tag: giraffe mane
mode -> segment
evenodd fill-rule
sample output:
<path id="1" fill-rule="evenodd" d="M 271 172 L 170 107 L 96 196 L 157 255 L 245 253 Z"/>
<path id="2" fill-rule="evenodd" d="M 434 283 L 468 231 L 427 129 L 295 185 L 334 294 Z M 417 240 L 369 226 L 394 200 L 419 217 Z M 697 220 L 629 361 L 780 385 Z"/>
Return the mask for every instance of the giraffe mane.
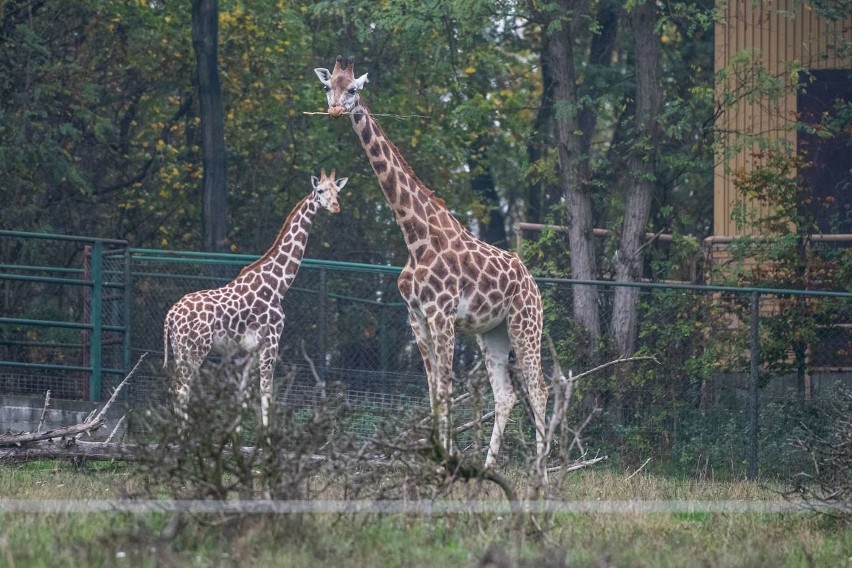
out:
<path id="1" fill-rule="evenodd" d="M 428 198 L 435 201 L 443 207 L 449 209 L 446 205 L 446 202 L 440 197 L 420 179 L 397 146 L 387 135 L 379 123 L 373 115 L 362 96 L 359 100 L 359 102 L 366 112 L 371 115 L 373 123 L 376 127 L 384 140 L 389 145 L 391 152 L 397 156 L 400 162 L 400 166 L 407 176 L 417 184 Z"/>
<path id="2" fill-rule="evenodd" d="M 238 278 L 244 275 L 244 274 L 257 268 L 273 255 L 279 248 L 283 242 L 286 234 L 289 230 L 294 217 L 302 209 L 302 205 L 312 196 L 308 194 L 299 201 L 293 208 L 288 215 L 285 221 L 282 225 L 273 243 L 262 256 L 241 270 L 237 277 Z"/>

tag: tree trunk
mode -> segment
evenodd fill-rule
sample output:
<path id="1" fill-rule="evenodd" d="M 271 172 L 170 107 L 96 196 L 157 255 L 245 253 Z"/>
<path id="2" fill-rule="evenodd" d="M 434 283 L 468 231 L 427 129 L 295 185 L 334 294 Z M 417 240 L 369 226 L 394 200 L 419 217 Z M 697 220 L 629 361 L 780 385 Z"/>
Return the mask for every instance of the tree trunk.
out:
<path id="1" fill-rule="evenodd" d="M 509 248 L 509 243 L 505 223 L 505 215 L 503 214 L 499 196 L 496 190 L 492 170 L 486 161 L 484 165 L 477 155 L 486 152 L 492 141 L 488 137 L 480 136 L 475 142 L 468 158 L 469 169 L 474 173 L 471 179 L 471 188 L 475 194 L 481 198 L 482 202 L 488 209 L 488 217 L 481 226 L 478 235 L 481 240 L 502 248 Z"/>
<path id="2" fill-rule="evenodd" d="M 539 107 L 533 127 L 531 135 L 527 141 L 527 153 L 528 161 L 531 166 L 535 164 L 546 157 L 546 149 L 553 139 L 554 106 L 553 101 L 553 82 L 548 55 L 548 45 L 549 41 L 547 34 L 543 32 L 541 40 L 542 44 L 539 59 L 541 69 L 542 91 Z M 525 220 L 534 223 L 544 223 L 547 219 L 547 213 L 555 200 L 554 196 L 558 195 L 557 188 L 550 187 L 547 175 L 537 174 L 528 176 L 528 181 Z"/>
<path id="3" fill-rule="evenodd" d="M 634 129 L 636 138 L 628 162 L 630 175 L 633 181 L 628 193 L 618 252 L 614 264 L 616 282 L 635 282 L 641 278 L 644 264 L 644 254 L 645 234 L 649 218 L 655 181 L 657 121 L 662 103 L 659 63 L 660 47 L 655 31 L 656 9 L 654 2 L 647 0 L 638 4 L 629 12 L 629 19 L 634 38 L 636 85 Z M 616 349 L 620 356 L 630 355 L 634 352 L 637 330 L 637 311 L 638 289 L 634 287 L 616 287 L 615 291 L 611 327 Z"/>
<path id="4" fill-rule="evenodd" d="M 554 19 L 545 28 L 553 31 L 546 44 L 553 80 L 553 97 L 556 110 L 556 127 L 560 173 L 563 181 L 563 195 L 566 205 L 569 229 L 568 233 L 571 256 L 571 278 L 582 280 L 594 280 L 597 274 L 594 240 L 591 196 L 588 191 L 578 120 L 576 74 L 573 56 L 573 41 L 580 28 L 580 9 L 577 5 L 563 0 L 555 12 L 547 16 Z M 593 350 L 600 336 L 597 287 L 577 284 L 574 288 L 573 309 L 575 320 L 585 329 Z"/>
<path id="5" fill-rule="evenodd" d="M 202 185 L 202 246 L 205 251 L 221 251 L 227 249 L 227 230 L 228 216 L 224 135 L 224 114 L 217 60 L 218 26 L 218 0 L 192 0 L 192 41 L 197 63 L 197 83 L 200 105 L 203 174 Z"/>
<path id="6" fill-rule="evenodd" d="M 615 50 L 619 19 L 620 2 L 612 0 L 600 1 L 596 21 L 597 32 L 592 36 L 589 51 L 589 69 L 596 67 L 602 69 L 611 67 L 613 52 Z M 578 124 L 581 135 L 580 146 L 583 153 L 584 163 L 588 164 L 592 138 L 597 124 L 597 113 L 593 104 L 585 104 L 578 112 Z M 593 82 L 589 82 L 589 86 L 581 93 L 593 102 L 599 97 L 599 89 Z"/>

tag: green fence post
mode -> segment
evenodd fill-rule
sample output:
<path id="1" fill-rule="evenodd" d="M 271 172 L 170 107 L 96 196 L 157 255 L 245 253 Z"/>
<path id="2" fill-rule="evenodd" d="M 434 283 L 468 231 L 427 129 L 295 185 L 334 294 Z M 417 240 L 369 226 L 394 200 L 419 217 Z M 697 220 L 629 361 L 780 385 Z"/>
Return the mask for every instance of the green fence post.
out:
<path id="1" fill-rule="evenodd" d="M 328 303 L 328 296 L 326 267 L 320 268 L 320 288 L 319 299 L 320 303 L 319 332 L 319 346 L 322 359 L 319 368 L 319 372 L 323 381 L 327 379 L 328 359 L 327 355 L 328 343 L 327 331 Z"/>
<path id="2" fill-rule="evenodd" d="M 130 372 L 131 364 L 131 305 L 132 291 L 131 268 L 130 255 L 129 248 L 125 247 L 123 267 L 124 271 L 123 308 L 123 324 L 124 328 L 123 345 L 123 368 L 125 375 Z"/>
<path id="3" fill-rule="evenodd" d="M 379 308 L 380 319 L 379 324 L 380 352 L 380 376 L 384 381 L 389 367 L 389 353 L 388 322 L 387 311 L 389 308 L 383 304 Z"/>
<path id="4" fill-rule="evenodd" d="M 95 402 L 100 401 L 102 378 L 101 374 L 102 358 L 102 297 L 104 276 L 102 263 L 103 255 L 103 241 L 95 240 L 91 250 L 91 275 L 92 281 L 89 283 L 92 287 L 90 314 L 90 322 L 92 326 L 90 338 L 90 359 L 89 364 L 92 369 L 89 384 L 89 400 Z"/>
<path id="5" fill-rule="evenodd" d="M 760 300 L 759 293 L 755 291 L 751 293 L 750 340 L 749 422 L 748 478 L 753 480 L 757 478 L 758 472 L 759 432 L 759 391 L 758 387 L 759 375 L 759 310 Z"/>

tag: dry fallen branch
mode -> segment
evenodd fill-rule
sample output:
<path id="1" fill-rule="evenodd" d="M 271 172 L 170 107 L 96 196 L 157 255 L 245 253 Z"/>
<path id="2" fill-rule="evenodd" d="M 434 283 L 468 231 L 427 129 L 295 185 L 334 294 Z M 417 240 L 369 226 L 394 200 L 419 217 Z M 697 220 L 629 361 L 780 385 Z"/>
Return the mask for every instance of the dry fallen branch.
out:
<path id="1" fill-rule="evenodd" d="M 631 480 L 630 479 L 635 476 L 650 462 L 652 458 L 648 457 L 646 460 L 642 465 L 629 476 L 625 479 L 627 480 Z"/>
<path id="2" fill-rule="evenodd" d="M 107 412 L 116 400 L 121 390 L 125 387 L 129 380 L 135 373 L 139 366 L 147 355 L 147 353 L 143 353 L 135 365 L 122 381 L 114 390 L 109 400 L 104 404 L 99 413 L 95 416 L 93 420 L 101 423 L 105 422 L 105 417 Z"/>
<path id="3" fill-rule="evenodd" d="M 569 472 L 578 470 L 598 463 L 607 459 L 607 455 L 589 459 L 581 459 L 575 460 L 569 464 L 564 466 L 556 466 L 548 469 L 549 472 L 555 472 L 559 471 L 564 472 Z"/>
<path id="4" fill-rule="evenodd" d="M 0 459 L 24 460 L 31 459 L 49 459 L 54 456 L 61 457 L 91 457 L 103 452 L 111 456 L 118 453 L 111 441 L 114 436 L 118 426 L 113 430 L 108 443 L 100 442 L 86 442 L 85 445 L 77 440 L 84 434 L 90 434 L 104 426 L 106 414 L 117 399 L 118 395 L 133 375 L 147 354 L 143 354 L 130 372 L 115 389 L 111 397 L 100 409 L 95 408 L 82 423 L 62 427 L 44 431 L 43 426 L 45 415 L 50 399 L 49 391 L 47 394 L 39 423 L 35 431 L 8 435 L 0 435 Z"/>
<path id="5" fill-rule="evenodd" d="M 145 446 L 112 442 L 94 442 L 77 440 L 73 437 L 65 437 L 60 440 L 31 446 L 0 448 L 0 462 L 20 462 L 34 460 L 61 459 L 78 459 L 83 458 L 101 460 L 144 461 L 147 454 L 159 451 L 176 458 L 186 449 L 177 444 L 169 444 L 162 446 L 155 444 Z M 245 459 L 257 454 L 263 456 L 264 452 L 253 446 L 242 446 L 235 453 L 231 447 L 222 449 L 222 455 L 226 458 L 237 455 Z M 298 454 L 286 451 L 276 452 L 280 458 L 286 460 L 300 459 L 312 462 L 328 461 L 328 456 L 316 454 Z M 372 460 L 367 459 L 362 464 L 379 465 L 390 465 L 389 461 Z"/>
<path id="6" fill-rule="evenodd" d="M 103 426 L 103 421 L 87 421 L 82 423 L 40 432 L 32 432 L 0 436 L 0 448 L 5 447 L 20 447 L 34 442 L 47 441 L 59 438 L 63 438 L 76 437 L 82 434 L 91 432 L 98 429 Z"/>
<path id="7" fill-rule="evenodd" d="M 38 425 L 35 432 L 41 432 L 43 429 L 47 410 L 50 405 L 50 390 L 46 391 L 45 399 L 39 421 Z"/>

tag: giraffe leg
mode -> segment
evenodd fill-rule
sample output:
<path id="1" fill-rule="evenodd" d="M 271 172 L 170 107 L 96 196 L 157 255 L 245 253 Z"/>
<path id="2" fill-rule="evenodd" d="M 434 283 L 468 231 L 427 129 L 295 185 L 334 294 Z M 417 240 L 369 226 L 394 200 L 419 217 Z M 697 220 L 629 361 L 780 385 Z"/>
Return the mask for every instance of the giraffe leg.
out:
<path id="1" fill-rule="evenodd" d="M 535 425 L 536 435 L 536 448 L 537 466 L 543 467 L 544 463 L 546 418 L 546 409 L 548 394 L 547 386 L 542 373 L 540 348 L 541 344 L 540 325 L 535 325 L 538 320 L 531 319 L 528 313 L 526 319 L 510 315 L 508 326 L 510 339 L 522 376 L 521 387 L 530 407 Z M 546 481 L 546 468 L 544 472 Z"/>
<path id="2" fill-rule="evenodd" d="M 424 317 L 413 310 L 409 310 L 409 322 L 415 338 L 416 343 L 421 355 L 425 370 L 430 397 L 430 409 L 434 414 L 435 408 L 434 403 L 434 399 L 436 388 L 434 381 L 435 357 L 435 350 L 432 344 L 432 340 L 428 325 Z"/>
<path id="3" fill-rule="evenodd" d="M 261 351 L 259 365 L 261 408 L 261 422 L 264 429 L 268 428 L 269 424 L 269 413 L 272 397 L 274 372 L 277 359 L 278 344 L 277 343 L 268 345 Z"/>
<path id="4" fill-rule="evenodd" d="M 433 401 L 433 420 L 437 433 L 439 442 L 448 455 L 452 455 L 453 451 L 452 434 L 452 412 L 451 405 L 454 375 L 452 366 L 454 353 L 455 332 L 452 320 L 441 313 L 439 313 L 429 320 L 429 328 L 432 339 L 435 366 L 433 370 L 433 378 L 434 392 L 431 397 Z"/>
<path id="5" fill-rule="evenodd" d="M 174 404 L 176 415 L 182 426 L 186 425 L 188 420 L 187 410 L 193 382 L 196 378 L 203 362 L 212 347 L 212 340 L 208 334 L 202 334 L 200 338 L 196 337 L 194 342 L 186 336 L 176 339 L 172 336 L 172 349 L 174 353 L 176 371 L 173 376 Z"/>
<path id="6" fill-rule="evenodd" d="M 258 333 L 261 340 L 261 347 L 259 365 L 261 408 L 261 423 L 264 429 L 269 428 L 269 416 L 272 399 L 275 367 L 277 363 L 280 337 L 284 329 L 285 317 L 284 312 L 279 310 L 278 313 L 269 313 L 270 323 L 261 327 Z"/>
<path id="7" fill-rule="evenodd" d="M 511 350 L 511 346 L 505 323 L 489 331 L 477 336 L 477 341 L 483 354 L 485 363 L 493 393 L 495 406 L 495 418 L 484 467 L 495 466 L 501 443 L 503 433 L 511 411 L 517 401 L 517 397 L 511 381 L 509 367 L 509 354 Z"/>
<path id="8" fill-rule="evenodd" d="M 174 407 L 175 413 L 179 420 L 184 423 L 189 419 L 186 410 L 188 403 L 189 395 L 191 388 L 192 378 L 194 373 L 188 364 L 177 363 L 174 380 Z"/>
<path id="9" fill-rule="evenodd" d="M 182 351 L 179 349 L 175 351 L 176 369 L 174 377 L 174 409 L 179 421 L 184 425 L 188 422 L 188 415 L 187 410 L 193 382 L 204 359 L 200 354 L 186 350 Z"/>

